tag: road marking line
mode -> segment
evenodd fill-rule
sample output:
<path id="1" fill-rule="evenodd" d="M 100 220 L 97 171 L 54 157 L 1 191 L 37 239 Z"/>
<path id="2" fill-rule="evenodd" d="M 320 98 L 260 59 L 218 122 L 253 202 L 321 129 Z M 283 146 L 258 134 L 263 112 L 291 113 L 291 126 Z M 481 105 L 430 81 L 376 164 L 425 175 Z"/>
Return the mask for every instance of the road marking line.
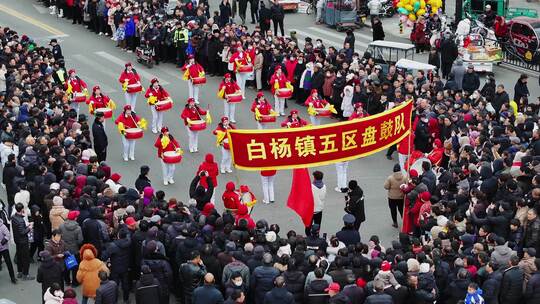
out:
<path id="1" fill-rule="evenodd" d="M 94 52 L 94 53 L 114 63 L 123 67 L 127 61 L 121 59 L 106 52 L 102 51 Z M 137 73 L 148 80 L 153 80 L 151 79 L 156 78 L 160 78 L 156 76 L 147 72 L 143 69 L 137 69 Z M 165 85 L 166 85 L 170 83 L 162 79 L 160 79 L 160 84 Z"/>
<path id="2" fill-rule="evenodd" d="M 0 4 L 0 11 L 2 11 L 14 17 L 29 23 L 35 26 L 53 34 L 54 35 L 66 35 L 66 34 L 59 30 L 55 29 L 55 28 L 35 19 L 29 16 L 23 14 L 15 10 Z"/>
<path id="3" fill-rule="evenodd" d="M 338 38 L 345 39 L 345 35 L 340 35 L 336 33 L 329 31 L 316 27 L 309 27 L 308 29 L 327 35 Z M 360 40 L 364 40 L 368 42 L 372 42 L 372 37 L 371 37 L 367 35 L 355 32 L 354 31 L 354 36 L 356 37 L 358 42 L 358 38 L 364 38 Z M 362 44 L 356 43 L 355 42 L 355 46 L 364 47 Z"/>
<path id="4" fill-rule="evenodd" d="M 48 9 L 45 7 L 41 5 L 32 4 L 32 5 L 40 14 L 44 14 L 48 12 Z"/>

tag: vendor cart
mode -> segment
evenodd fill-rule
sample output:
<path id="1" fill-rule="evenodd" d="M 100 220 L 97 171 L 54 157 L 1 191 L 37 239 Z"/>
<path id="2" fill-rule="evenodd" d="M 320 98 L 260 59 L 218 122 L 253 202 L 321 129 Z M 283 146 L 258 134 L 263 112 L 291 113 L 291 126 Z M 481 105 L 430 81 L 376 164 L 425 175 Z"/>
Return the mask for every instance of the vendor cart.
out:
<path id="1" fill-rule="evenodd" d="M 469 34 L 470 42 L 465 46 L 460 46 L 459 53 L 466 65 L 472 65 L 477 72 L 486 72 L 493 73 L 493 64 L 497 64 L 503 61 L 502 50 L 496 40 L 485 39 L 481 34 Z"/>
<path id="2" fill-rule="evenodd" d="M 300 0 L 278 0 L 278 4 L 283 7 L 284 11 L 290 11 L 297 12 L 299 6 Z"/>
<path id="3" fill-rule="evenodd" d="M 508 41 L 507 50 L 515 57 L 526 63 L 539 65 L 540 61 L 540 19 L 524 17 L 518 17 L 513 19 L 509 22 Z"/>
<path id="4" fill-rule="evenodd" d="M 325 2 L 324 15 L 324 22 L 328 25 L 336 28 L 337 31 L 343 31 L 350 28 L 356 28 L 357 26 L 356 22 L 357 20 L 356 2 L 352 0 L 329 0 Z"/>

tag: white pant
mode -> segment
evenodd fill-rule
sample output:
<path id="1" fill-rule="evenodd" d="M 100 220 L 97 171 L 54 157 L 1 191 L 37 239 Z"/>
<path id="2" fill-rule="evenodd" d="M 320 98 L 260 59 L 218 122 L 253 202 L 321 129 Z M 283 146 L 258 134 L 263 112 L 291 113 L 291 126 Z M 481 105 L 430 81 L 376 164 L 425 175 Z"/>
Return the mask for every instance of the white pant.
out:
<path id="1" fill-rule="evenodd" d="M 71 105 L 71 107 L 75 110 L 77 114 L 77 118 L 78 118 L 80 109 L 80 103 L 78 102 L 72 102 Z"/>
<path id="2" fill-rule="evenodd" d="M 284 110 L 285 104 L 285 98 L 276 97 L 278 96 L 276 95 L 274 96 L 275 100 L 275 107 L 274 107 L 279 114 L 280 112 L 280 115 L 284 115 L 285 114 Z"/>
<path id="3" fill-rule="evenodd" d="M 261 90 L 262 88 L 262 69 L 258 69 L 260 70 L 256 70 L 255 73 L 256 86 L 257 90 Z"/>
<path id="4" fill-rule="evenodd" d="M 122 136 L 123 150 L 123 158 L 126 159 L 127 159 L 129 155 L 130 158 L 134 158 L 135 148 L 136 140 L 129 140 L 124 137 L 126 136 Z"/>
<path id="5" fill-rule="evenodd" d="M 264 200 L 266 202 L 274 201 L 274 183 L 275 175 L 273 176 L 261 176 Z"/>
<path id="6" fill-rule="evenodd" d="M 188 132 L 189 144 L 189 148 L 190 152 L 194 152 L 194 151 L 198 150 L 198 139 L 199 131 L 193 131 L 189 129 L 190 128 L 186 126 L 187 132 Z"/>
<path id="7" fill-rule="evenodd" d="M 310 118 L 311 124 L 317 126 L 321 124 L 321 118 L 317 116 L 310 116 Z"/>
<path id="8" fill-rule="evenodd" d="M 156 106 L 151 106 L 152 118 L 152 130 L 154 133 L 160 131 L 163 125 L 163 120 L 164 112 L 157 111 L 155 107 Z"/>
<path id="9" fill-rule="evenodd" d="M 343 188 L 347 188 L 348 187 L 347 182 L 347 171 L 349 163 L 347 161 L 345 162 L 340 162 L 335 164 L 336 168 L 337 176 L 337 187 L 341 189 Z"/>
<path id="10" fill-rule="evenodd" d="M 194 98 L 194 99 L 198 104 L 199 100 L 199 86 L 193 84 L 192 80 L 189 80 L 188 82 L 189 96 L 190 98 Z"/>
<path id="11" fill-rule="evenodd" d="M 242 93 L 243 98 L 245 98 L 245 85 L 246 81 L 250 76 L 251 73 L 236 73 L 236 78 L 238 86 L 239 86 Z"/>
<path id="12" fill-rule="evenodd" d="M 173 180 L 174 176 L 175 168 L 175 164 L 168 164 L 161 160 L 162 167 L 163 179 L 164 181 L 168 181 Z"/>
<path id="13" fill-rule="evenodd" d="M 224 116 L 228 117 L 230 121 L 235 122 L 235 113 L 236 103 L 230 103 L 226 101 L 228 100 L 224 100 Z"/>
<path id="14" fill-rule="evenodd" d="M 132 111 L 135 111 L 137 95 L 137 93 L 131 93 L 125 92 L 125 99 L 126 105 L 130 105 L 132 109 Z"/>
<path id="15" fill-rule="evenodd" d="M 317 8 L 316 11 L 316 21 L 319 22 L 323 22 L 322 14 L 323 10 L 323 8 Z"/>
<path id="16" fill-rule="evenodd" d="M 407 171 L 405 167 L 405 164 L 407 159 L 407 155 L 403 154 L 402 154 L 398 152 L 398 160 L 402 173 L 405 174 L 407 173 Z"/>
<path id="17" fill-rule="evenodd" d="M 222 147 L 221 148 L 221 153 L 222 157 L 220 166 L 222 171 L 224 170 L 227 171 L 231 171 L 232 160 L 230 152 L 231 151 L 226 149 Z"/>
<path id="18" fill-rule="evenodd" d="M 264 129 L 265 129 L 264 124 L 258 121 L 257 122 L 257 129 L 261 130 Z"/>

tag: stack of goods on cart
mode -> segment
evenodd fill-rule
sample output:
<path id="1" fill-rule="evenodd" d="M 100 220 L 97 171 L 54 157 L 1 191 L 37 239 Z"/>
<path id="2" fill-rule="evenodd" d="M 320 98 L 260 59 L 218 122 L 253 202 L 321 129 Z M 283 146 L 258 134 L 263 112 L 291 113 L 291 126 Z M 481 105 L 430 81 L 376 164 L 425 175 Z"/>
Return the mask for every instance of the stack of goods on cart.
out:
<path id="1" fill-rule="evenodd" d="M 400 20 L 408 26 L 412 26 L 415 21 L 421 16 L 426 17 L 426 18 L 435 14 L 439 14 L 439 11 L 442 5 L 442 0 L 394 0 L 393 3 L 397 10 L 401 14 Z"/>
<path id="2" fill-rule="evenodd" d="M 489 61 L 496 62 L 502 60 L 502 50 L 494 40 L 488 40 L 484 39 L 481 35 L 477 34 L 471 34 L 464 39 L 462 47 L 461 46 L 460 51 L 465 61 Z"/>

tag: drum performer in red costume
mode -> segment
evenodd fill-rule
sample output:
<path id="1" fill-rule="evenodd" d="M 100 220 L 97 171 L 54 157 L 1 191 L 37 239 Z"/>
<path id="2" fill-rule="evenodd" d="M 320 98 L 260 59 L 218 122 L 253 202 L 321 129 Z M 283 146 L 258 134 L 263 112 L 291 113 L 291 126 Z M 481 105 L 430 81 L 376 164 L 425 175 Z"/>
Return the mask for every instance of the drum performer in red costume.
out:
<path id="1" fill-rule="evenodd" d="M 123 157 L 124 161 L 128 161 L 128 155 L 130 160 L 135 160 L 134 153 L 135 155 L 135 146 L 136 140 L 142 138 L 143 134 L 143 129 L 146 129 L 146 120 L 142 119 L 132 111 L 131 105 L 125 105 L 122 114 L 116 119 L 115 124 L 117 124 L 118 129 L 122 136 L 123 150 Z"/>
<path id="2" fill-rule="evenodd" d="M 274 96 L 275 100 L 275 105 L 274 107 L 281 116 L 285 116 L 285 111 L 284 113 L 286 99 L 291 97 L 293 88 L 286 76 L 282 71 L 281 65 L 275 66 L 275 72 L 271 77 L 269 82 L 271 87 L 271 91 Z"/>
<path id="3" fill-rule="evenodd" d="M 70 100 L 71 106 L 77 113 L 77 117 L 78 117 L 80 109 L 79 103 L 87 101 L 88 92 L 86 83 L 76 75 L 76 71 L 73 69 L 68 70 L 68 77 L 64 84 L 64 88 L 67 94 L 71 96 Z"/>
<path id="4" fill-rule="evenodd" d="M 293 128 L 297 128 L 305 126 L 308 124 L 307 122 L 298 116 L 298 110 L 294 109 L 292 110 L 291 110 L 290 114 L 285 121 L 284 120 L 281 124 L 282 127 Z"/>
<path id="5" fill-rule="evenodd" d="M 203 67 L 195 61 L 195 57 L 192 55 L 188 55 L 188 62 L 181 68 L 184 72 L 183 79 L 188 81 L 189 97 L 194 99 L 197 104 L 199 104 L 199 88 L 202 84 L 206 83 L 205 72 Z"/>
<path id="6" fill-rule="evenodd" d="M 199 131 L 206 129 L 206 124 L 205 117 L 208 113 L 203 109 L 196 105 L 194 98 L 188 98 L 186 106 L 181 114 L 181 118 L 182 118 L 187 129 L 189 141 L 189 150 L 191 153 L 198 152 L 198 137 Z"/>
<path id="7" fill-rule="evenodd" d="M 240 41 L 237 47 L 237 51 L 232 55 L 229 62 L 233 64 L 233 70 L 236 74 L 236 79 L 242 93 L 242 96 L 245 100 L 245 85 L 246 81 L 253 73 L 253 60 L 249 52 L 244 51 L 242 47 Z"/>
<path id="8" fill-rule="evenodd" d="M 221 151 L 222 157 L 220 165 L 220 171 L 222 174 L 227 173 L 232 173 L 232 160 L 230 152 L 230 148 L 227 134 L 230 129 L 235 129 L 235 126 L 231 124 L 228 117 L 221 117 L 221 121 L 213 132 L 216 137 L 216 144 L 221 147 Z"/>
<path id="9" fill-rule="evenodd" d="M 325 99 L 320 97 L 316 89 L 312 89 L 310 96 L 309 95 L 304 104 L 308 107 L 308 112 L 312 125 L 320 125 L 321 120 L 321 116 L 325 115 L 327 116 L 331 115 L 333 109 L 333 113 L 335 111 L 328 103 Z M 322 113 L 322 109 L 328 109 L 327 113 Z"/>
<path id="10" fill-rule="evenodd" d="M 106 95 L 102 94 L 100 87 L 96 85 L 92 90 L 92 94 L 87 101 L 89 108 L 89 113 L 94 116 L 97 112 L 101 112 L 104 114 L 104 118 L 107 119 L 112 117 L 112 112 L 116 107 L 115 103 Z M 104 110 L 98 110 L 102 108 Z"/>
<path id="11" fill-rule="evenodd" d="M 257 121 L 257 125 L 258 129 L 264 129 L 264 126 L 266 123 L 275 122 L 275 118 L 277 114 L 272 108 L 271 104 L 265 97 L 263 91 L 259 91 L 256 98 L 252 104 L 251 109 L 252 112 L 255 113 L 255 120 Z"/>
<path id="12" fill-rule="evenodd" d="M 161 128 L 161 133 L 155 141 L 154 145 L 158 150 L 158 156 L 161 160 L 163 177 L 163 184 L 166 185 L 170 184 L 174 184 L 174 180 L 175 164 L 181 162 L 183 152 L 179 144 L 173 136 L 169 134 L 169 130 L 166 126 Z"/>
<path id="13" fill-rule="evenodd" d="M 235 112 L 236 104 L 242 100 L 242 93 L 237 83 L 231 79 L 231 74 L 227 72 L 224 76 L 224 80 L 220 83 L 218 91 L 218 96 L 224 100 L 224 116 L 229 117 L 232 123 L 236 123 L 235 118 Z"/>
<path id="14" fill-rule="evenodd" d="M 119 82 L 122 84 L 122 88 L 125 93 L 126 104 L 131 106 L 132 111 L 135 111 L 137 94 L 143 90 L 140 80 L 140 77 L 135 69 L 133 69 L 132 64 L 129 62 L 125 64 L 125 68 L 119 78 Z"/>
<path id="15" fill-rule="evenodd" d="M 145 98 L 147 98 L 147 104 L 151 107 L 152 117 L 152 131 L 155 135 L 162 128 L 164 112 L 172 107 L 172 101 L 170 98 L 169 94 L 159 83 L 158 78 L 152 78 L 150 86 L 146 91 Z M 170 101 L 170 105 L 168 104 Z"/>

